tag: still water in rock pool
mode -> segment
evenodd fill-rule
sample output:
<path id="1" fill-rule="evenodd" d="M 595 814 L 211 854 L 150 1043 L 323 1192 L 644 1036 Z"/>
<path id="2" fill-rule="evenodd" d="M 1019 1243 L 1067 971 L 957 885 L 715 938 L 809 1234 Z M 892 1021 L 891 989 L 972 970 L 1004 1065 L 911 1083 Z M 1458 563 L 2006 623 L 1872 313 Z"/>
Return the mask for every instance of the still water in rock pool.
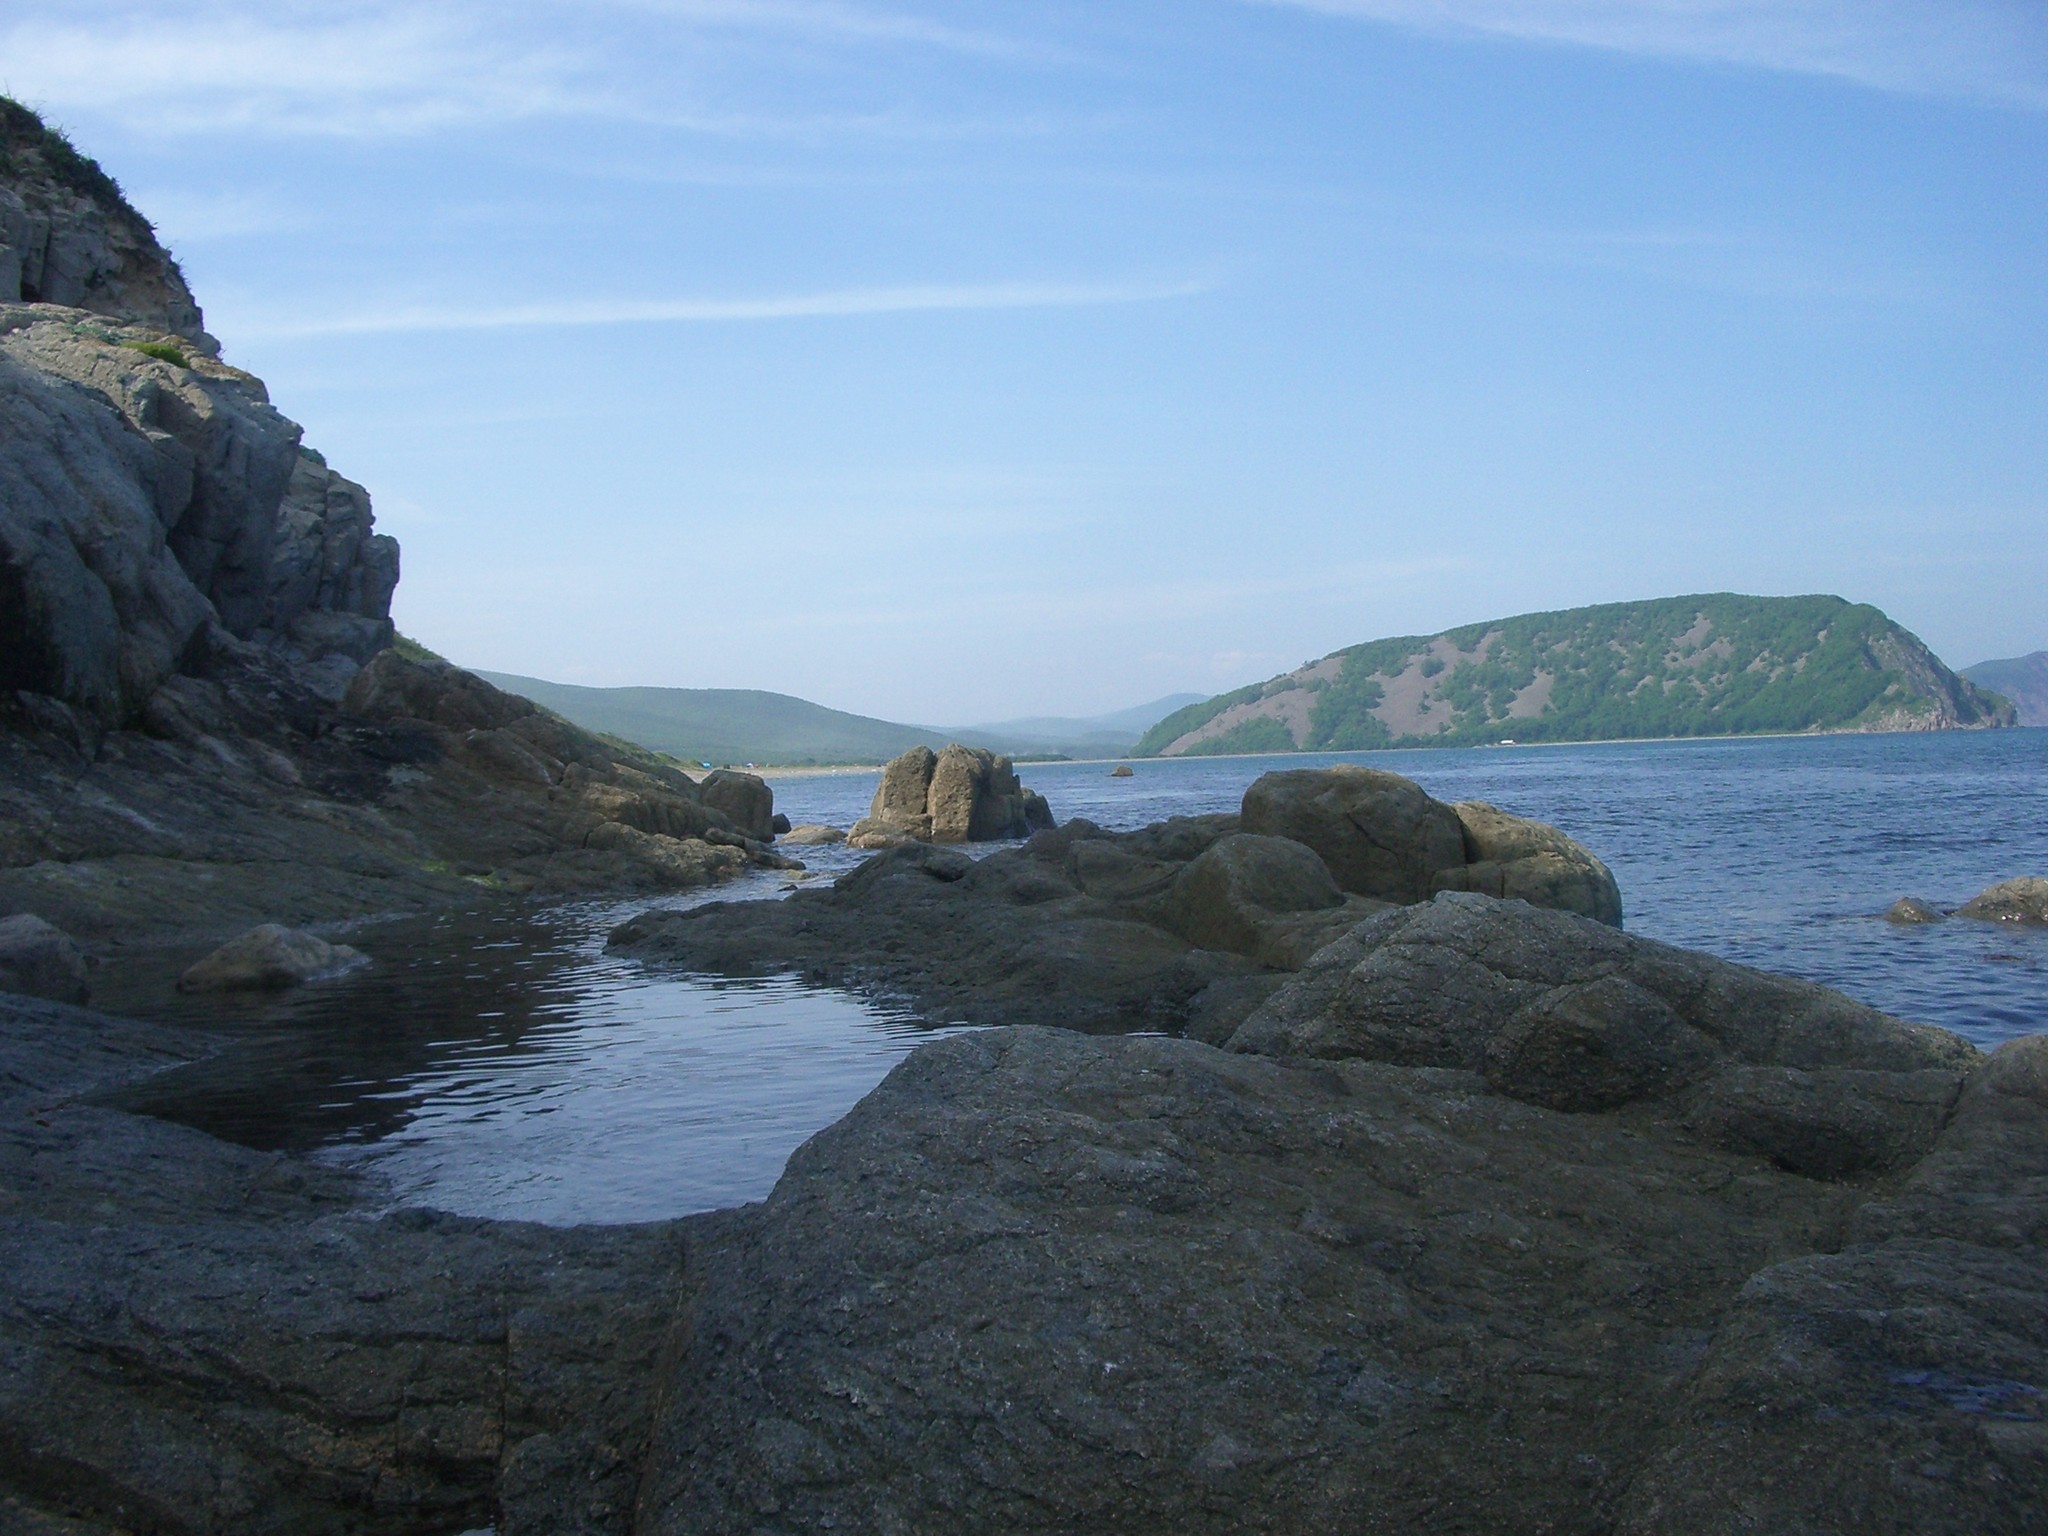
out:
<path id="1" fill-rule="evenodd" d="M 848 1110 L 907 1050 L 949 1027 L 787 978 L 735 981 L 673 975 L 605 954 L 608 929 L 650 901 L 447 914 L 365 926 L 347 936 L 377 962 L 368 972 L 284 997 L 239 1003 L 168 997 L 163 967 L 110 967 L 99 987 L 103 1007 L 221 1031 L 235 1043 L 218 1058 L 152 1081 L 125 1101 L 258 1147 L 292 1149 L 381 1171 L 398 1200 L 488 1216 L 559 1222 L 657 1219 L 765 1195 L 794 1147 Z M 1443 800 L 1478 798 L 1563 826 L 1611 863 L 1623 891 L 1631 931 L 1826 983 L 1891 1012 L 1954 1029 L 1983 1045 L 2048 1027 L 2048 932 L 1961 922 L 1897 929 L 1872 916 L 1906 893 L 1951 907 L 1997 879 L 2048 872 L 2048 730 L 1347 755 L 1410 776 Z M 1060 816 L 1128 829 L 1169 815 L 1231 810 L 1259 772 L 1335 760 L 1295 757 L 1138 762 L 1132 779 L 1110 779 L 1104 764 L 1029 765 L 1022 771 Z M 846 824 L 865 811 L 877 778 L 872 772 L 778 779 L 776 804 L 795 820 Z M 780 897 L 788 879 L 761 875 L 662 904 Z M 820 880 L 851 867 L 861 856 L 832 848 L 798 850 Z"/>

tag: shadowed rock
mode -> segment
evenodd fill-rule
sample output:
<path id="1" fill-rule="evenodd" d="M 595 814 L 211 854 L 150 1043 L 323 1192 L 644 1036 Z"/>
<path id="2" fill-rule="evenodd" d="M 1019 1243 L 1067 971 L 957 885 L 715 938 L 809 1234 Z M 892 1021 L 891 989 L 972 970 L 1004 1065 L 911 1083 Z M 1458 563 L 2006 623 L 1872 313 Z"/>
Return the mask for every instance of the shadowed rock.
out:
<path id="1" fill-rule="evenodd" d="M 19 914 L 0 920 L 0 991 L 74 1004 L 84 1004 L 90 996 L 90 979 L 85 955 L 68 935 L 33 914 Z"/>

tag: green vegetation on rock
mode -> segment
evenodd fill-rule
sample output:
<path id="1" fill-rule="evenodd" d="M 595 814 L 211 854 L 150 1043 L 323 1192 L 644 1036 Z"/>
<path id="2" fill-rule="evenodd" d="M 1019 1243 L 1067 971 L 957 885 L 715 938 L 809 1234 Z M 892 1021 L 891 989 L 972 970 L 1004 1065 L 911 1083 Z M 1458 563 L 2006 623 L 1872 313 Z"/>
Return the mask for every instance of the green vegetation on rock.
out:
<path id="1" fill-rule="evenodd" d="M 1516 616 L 1428 636 L 1394 637 L 1352 647 L 1289 674 L 1188 707 L 1163 720 L 1137 746 L 1138 755 L 1476 745 L 1510 739 L 1525 742 L 1987 726 L 2013 724 L 2011 706 L 1952 674 L 1919 640 L 1875 608 L 1830 596 L 1774 598 L 1710 594 Z M 1306 715 L 1286 695 L 1299 688 L 1315 693 Z"/>

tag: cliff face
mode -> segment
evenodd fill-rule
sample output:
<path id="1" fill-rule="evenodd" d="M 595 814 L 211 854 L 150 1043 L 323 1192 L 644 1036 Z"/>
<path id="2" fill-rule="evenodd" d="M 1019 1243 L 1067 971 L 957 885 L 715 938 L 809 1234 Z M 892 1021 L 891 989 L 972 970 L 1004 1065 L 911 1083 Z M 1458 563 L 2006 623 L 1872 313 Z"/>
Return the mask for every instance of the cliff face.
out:
<path id="1" fill-rule="evenodd" d="M 0 98 L 0 914 L 36 912 L 85 939 L 350 916 L 503 889 L 665 888 L 703 883 L 754 864 L 783 865 L 668 765 L 600 741 L 453 667 L 405 661 L 390 650 L 399 546 L 374 530 L 369 495 L 301 444 L 301 429 L 271 406 L 262 381 L 224 363 L 175 264 L 108 176 L 20 106 Z"/>
<path id="2" fill-rule="evenodd" d="M 1337 652 L 1294 672 L 1178 711 L 1150 731 L 1136 750 L 1147 755 L 1366 749 L 1383 747 L 1835 731 L 1879 732 L 1993 727 L 2015 724 L 2012 707 L 1951 672 L 1919 639 L 1874 608 L 1830 596 L 1765 598 L 1723 593 L 1615 604 L 1516 616 L 1441 633 L 1376 641 Z"/>
<path id="3" fill-rule="evenodd" d="M 0 547 L 0 688 L 46 697 L 112 726 L 136 719 L 167 679 L 238 643 L 277 649 L 318 690 L 337 698 L 355 669 L 390 641 L 389 602 L 399 574 L 397 542 L 375 532 L 368 496 L 301 446 L 301 429 L 272 408 L 260 379 L 223 364 L 174 262 L 107 176 L 15 103 L 0 101 Z"/>

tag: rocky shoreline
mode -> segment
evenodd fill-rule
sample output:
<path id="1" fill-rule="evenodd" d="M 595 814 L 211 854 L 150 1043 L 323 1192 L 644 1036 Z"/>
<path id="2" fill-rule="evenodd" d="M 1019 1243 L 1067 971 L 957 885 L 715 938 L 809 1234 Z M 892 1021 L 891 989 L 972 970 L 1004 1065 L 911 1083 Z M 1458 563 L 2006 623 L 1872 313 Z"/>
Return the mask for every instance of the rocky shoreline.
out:
<path id="1" fill-rule="evenodd" d="M 1902 1024 L 1823 989 L 1672 949 L 1573 914 L 1454 891 L 1374 913 L 1265 988 L 1218 1047 L 1183 1038 L 999 1025 L 918 1048 L 846 1118 L 806 1143 L 762 1205 L 639 1227 L 551 1229 L 384 1208 L 376 1183 L 237 1147 L 97 1102 L 119 1085 L 214 1048 L 202 1036 L 0 997 L 1 1342 L 0 1529 L 210 1531 L 686 1532 L 1131 1530 L 1724 1532 L 1727 1528 L 2024 1532 L 2034 1525 L 2048 1471 L 2048 1038 L 2020 1039 L 1987 1057 L 1945 1031 Z"/>

